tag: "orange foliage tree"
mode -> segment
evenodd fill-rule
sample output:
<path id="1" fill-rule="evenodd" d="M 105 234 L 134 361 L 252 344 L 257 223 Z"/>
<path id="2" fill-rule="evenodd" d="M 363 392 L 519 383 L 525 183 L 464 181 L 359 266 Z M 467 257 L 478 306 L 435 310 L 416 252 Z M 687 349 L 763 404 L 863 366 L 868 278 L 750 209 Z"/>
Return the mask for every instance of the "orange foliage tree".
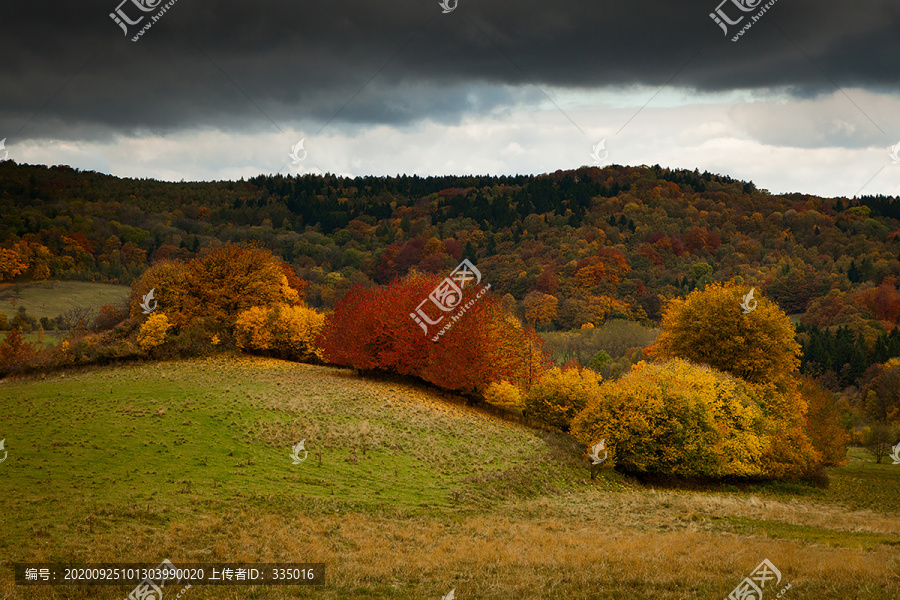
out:
<path id="1" fill-rule="evenodd" d="M 850 434 L 841 424 L 842 414 L 832 393 L 824 389 L 813 379 L 809 377 L 803 377 L 800 381 L 800 391 L 808 403 L 807 425 L 806 429 L 813 447 L 822 454 L 823 466 L 838 466 L 847 463 L 847 445 L 850 440 Z"/>
<path id="2" fill-rule="evenodd" d="M 294 274 L 289 277 L 287 270 L 291 268 L 267 250 L 257 247 L 226 244 L 186 263 L 179 261 L 162 261 L 153 265 L 133 284 L 130 302 L 130 312 L 133 317 L 142 313 L 141 299 L 153 289 L 158 306 L 169 315 L 174 326 L 183 327 L 193 320 L 209 321 L 213 326 L 230 329 L 241 312 L 257 306 L 270 307 L 280 304 L 290 306 L 299 305 L 306 283 Z"/>
<path id="3" fill-rule="evenodd" d="M 879 286 L 859 291 L 852 295 L 855 303 L 864 307 L 872 317 L 882 322 L 889 329 L 893 329 L 900 321 L 900 293 L 897 289 L 894 277 L 887 277 Z"/>
<path id="4" fill-rule="evenodd" d="M 5 336 L 2 342 L 0 342 L 0 373 L 8 373 L 24 367 L 38 355 L 33 344 L 24 341 L 19 328 L 12 328 Z"/>
<path id="5" fill-rule="evenodd" d="M 557 317 L 557 310 L 558 300 L 554 296 L 537 291 L 534 291 L 527 294 L 523 300 L 526 321 L 533 326 L 540 324 L 547 324 Z"/>
<path id="6" fill-rule="evenodd" d="M 37 242 L 20 240 L 9 247 L 0 248 L 0 282 L 12 280 L 20 276 L 33 280 L 41 280 L 46 279 L 51 275 L 50 264 L 53 258 L 52 254 L 48 248 Z"/>
<path id="7" fill-rule="evenodd" d="M 625 256 L 618 250 L 606 248 L 600 251 L 596 256 L 585 258 L 578 262 L 574 278 L 577 286 L 584 289 L 593 287 L 604 281 L 614 286 L 619 284 L 623 278 L 631 269 L 626 260 Z"/>
<path id="8" fill-rule="evenodd" d="M 187 309 L 187 298 L 191 293 L 186 266 L 184 262 L 164 260 L 156 263 L 148 269 L 132 284 L 129 305 L 130 316 L 134 317 L 142 314 L 143 310 L 141 306 L 144 297 L 153 290 L 154 298 L 157 306 L 168 314 L 173 325 L 180 327 L 187 323 L 189 316 Z"/>
<path id="9" fill-rule="evenodd" d="M 231 325 L 239 313 L 254 306 L 272 306 L 280 303 L 290 305 L 298 304 L 300 300 L 298 292 L 290 286 L 280 261 L 268 250 L 252 246 L 244 247 L 233 244 L 227 244 L 211 251 L 198 259 L 190 261 L 187 266 L 187 279 L 190 289 L 186 304 L 188 313 L 194 316 L 205 317 L 218 324 Z"/>
<path id="10" fill-rule="evenodd" d="M 297 292 L 299 301 L 305 300 L 306 295 L 306 289 L 310 283 L 298 276 L 291 265 L 281 260 L 280 265 L 281 269 L 287 280 L 287 283 L 289 287 Z"/>
<path id="11" fill-rule="evenodd" d="M 8 281 L 25 272 L 28 268 L 27 258 L 23 256 L 14 248 L 0 248 L 0 281 Z"/>

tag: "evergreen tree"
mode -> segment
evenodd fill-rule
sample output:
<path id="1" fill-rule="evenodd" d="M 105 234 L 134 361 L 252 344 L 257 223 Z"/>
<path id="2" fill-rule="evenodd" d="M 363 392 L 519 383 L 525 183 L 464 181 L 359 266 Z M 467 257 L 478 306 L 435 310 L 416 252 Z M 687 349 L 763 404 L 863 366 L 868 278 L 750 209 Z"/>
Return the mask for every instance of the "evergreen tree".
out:
<path id="1" fill-rule="evenodd" d="M 848 280 L 852 283 L 859 283 L 862 279 L 861 274 L 859 269 L 856 265 L 855 261 L 851 261 L 851 264 L 848 270 L 847 274 Z"/>
<path id="2" fill-rule="evenodd" d="M 476 251 L 475 247 L 471 243 L 471 241 L 467 241 L 464 250 L 464 254 L 463 258 L 467 258 L 471 261 L 475 261 L 477 257 L 476 255 Z"/>

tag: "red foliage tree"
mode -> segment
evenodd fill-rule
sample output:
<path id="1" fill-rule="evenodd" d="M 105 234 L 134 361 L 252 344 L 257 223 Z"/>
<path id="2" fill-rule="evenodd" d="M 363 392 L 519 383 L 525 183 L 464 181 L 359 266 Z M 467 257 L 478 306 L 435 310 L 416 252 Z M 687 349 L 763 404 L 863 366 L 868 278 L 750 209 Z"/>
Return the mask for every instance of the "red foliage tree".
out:
<path id="1" fill-rule="evenodd" d="M 462 247 L 458 241 L 454 239 L 447 239 L 442 241 L 443 251 L 446 254 L 450 256 L 457 261 L 461 260 L 463 251 Z M 473 260 L 474 260 L 474 257 L 468 257 Z"/>
<path id="2" fill-rule="evenodd" d="M 856 304 L 864 306 L 872 316 L 892 328 L 900 321 L 900 294 L 895 285 L 895 280 L 892 276 L 884 280 L 882 284 L 877 287 L 860 291 L 853 295 Z"/>
<path id="3" fill-rule="evenodd" d="M 375 369 L 416 376 L 446 389 L 470 393 L 483 390 L 493 381 L 505 380 L 526 385 L 543 371 L 546 357 L 537 334 L 501 309 L 499 302 L 477 286 L 467 286 L 463 291 L 463 298 L 452 312 L 444 314 L 440 323 L 428 326 L 427 333 L 410 316 L 443 279 L 435 276 L 415 275 L 383 287 L 355 288 L 339 301 L 327 319 L 320 341 L 327 361 L 360 369 Z"/>
<path id="4" fill-rule="evenodd" d="M 406 275 L 411 267 L 417 265 L 422 258 L 426 244 L 426 239 L 416 238 L 405 242 L 398 242 L 389 246 L 382 255 L 377 270 L 377 280 L 382 283 L 389 283 L 395 279 Z"/>
<path id="5" fill-rule="evenodd" d="M 542 270 L 536 282 L 536 288 L 537 290 L 546 294 L 553 295 L 556 293 L 558 286 L 558 280 L 553 265 L 546 265 Z"/>
<path id="6" fill-rule="evenodd" d="M 639 253 L 647 258 L 655 265 L 660 266 L 664 263 L 663 259 L 653 246 L 645 245 L 639 251 Z"/>
<path id="7" fill-rule="evenodd" d="M 79 246 L 88 254 L 92 254 L 95 252 L 95 248 L 86 234 L 79 232 L 66 233 L 65 237 L 69 242 Z"/>
<path id="8" fill-rule="evenodd" d="M 128 317 L 128 312 L 116 306 L 109 304 L 101 306 L 99 313 L 95 318 L 91 328 L 94 332 L 106 331 L 113 328 Z"/>
<path id="9" fill-rule="evenodd" d="M 712 254 L 721 244 L 721 238 L 717 233 L 708 231 L 707 227 L 694 227 L 685 235 L 684 246 L 690 252 L 706 251 Z"/>
<path id="10" fill-rule="evenodd" d="M 387 286 L 355 287 L 336 304 L 334 312 L 327 317 L 320 343 L 327 361 L 363 370 L 380 369 L 406 374 L 411 373 L 413 364 L 418 364 L 427 353 L 424 349 L 429 340 L 409 316 L 434 287 L 434 282 L 426 278 L 410 278 L 402 282 L 398 280 Z"/>
<path id="11" fill-rule="evenodd" d="M 150 259 L 151 264 L 185 258 L 188 253 L 187 251 L 170 244 L 164 244 L 158 248 L 151 254 Z"/>
<path id="12" fill-rule="evenodd" d="M 801 323 L 805 325 L 812 325 L 823 328 L 845 323 L 849 319 L 858 314 L 859 310 L 854 304 L 851 297 L 834 288 L 825 296 L 816 299 L 811 302 L 806 312 L 801 318 Z"/>

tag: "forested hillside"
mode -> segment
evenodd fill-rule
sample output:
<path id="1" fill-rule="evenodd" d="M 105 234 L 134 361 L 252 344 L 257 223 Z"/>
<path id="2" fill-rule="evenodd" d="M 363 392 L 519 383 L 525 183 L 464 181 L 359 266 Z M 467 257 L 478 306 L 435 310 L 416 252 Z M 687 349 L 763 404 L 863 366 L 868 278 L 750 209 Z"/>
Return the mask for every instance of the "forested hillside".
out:
<path id="1" fill-rule="evenodd" d="M 857 383 L 872 365 L 900 355 L 900 334 L 896 333 L 900 308 L 900 200 L 891 197 L 825 198 L 801 194 L 774 195 L 745 182 L 714 174 L 649 167 L 586 168 L 540 176 L 490 177 L 260 177 L 238 182 L 180 183 L 125 179 L 62 167 L 31 166 L 0 162 L 0 282 L 55 278 L 130 283 L 150 265 L 164 258 L 191 259 L 208 247 L 231 241 L 256 241 L 278 253 L 307 282 L 306 303 L 329 310 L 356 285 L 386 284 L 414 270 L 445 275 L 464 257 L 475 263 L 502 302 L 540 331 L 579 329 L 617 318 L 656 324 L 665 302 L 717 281 L 737 281 L 799 318 L 804 370 L 837 387 Z"/>

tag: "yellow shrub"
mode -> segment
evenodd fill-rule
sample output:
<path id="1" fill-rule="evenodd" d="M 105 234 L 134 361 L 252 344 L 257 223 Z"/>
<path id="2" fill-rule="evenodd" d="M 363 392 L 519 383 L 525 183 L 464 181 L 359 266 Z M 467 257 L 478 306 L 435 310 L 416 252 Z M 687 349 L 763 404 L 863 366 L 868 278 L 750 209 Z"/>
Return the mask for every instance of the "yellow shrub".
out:
<path id="1" fill-rule="evenodd" d="M 274 324 L 270 308 L 252 307 L 240 313 L 235 322 L 235 337 L 238 348 L 252 351 L 263 352 L 272 350 Z"/>
<path id="2" fill-rule="evenodd" d="M 521 414 L 524 408 L 521 390 L 513 384 L 505 381 L 491 383 L 484 393 L 485 402 L 513 413 Z"/>
<path id="3" fill-rule="evenodd" d="M 573 419 L 586 405 L 589 400 L 598 397 L 600 386 L 601 376 L 592 370 L 579 368 L 564 370 L 553 368 L 545 372 L 526 394 L 524 402 L 528 415 L 535 417 L 551 425 L 567 430 Z"/>
<path id="4" fill-rule="evenodd" d="M 631 471 L 691 477 L 765 476 L 764 457 L 770 445 L 771 423 L 764 415 L 760 400 L 749 385 L 725 373 L 678 359 L 659 364 L 640 364 L 617 381 L 605 384 L 573 421 L 572 434 L 582 445 L 589 446 L 605 438 L 613 460 Z"/>
<path id="5" fill-rule="evenodd" d="M 324 323 L 324 316 L 303 305 L 291 306 L 282 304 L 272 307 L 254 307 L 246 310 L 239 314 L 235 323 L 235 337 L 239 348 L 254 352 L 269 354 L 289 359 L 305 359 L 315 356 L 321 358 L 321 349 L 317 346 L 316 341 Z"/>
<path id="6" fill-rule="evenodd" d="M 316 356 L 321 358 L 322 351 L 315 343 L 324 324 L 325 316 L 305 306 L 299 306 L 276 306 L 273 310 L 276 316 L 275 321 L 275 341 L 276 349 L 285 356 L 294 357 Z"/>
<path id="7" fill-rule="evenodd" d="M 138 334 L 138 343 L 141 348 L 145 350 L 161 345 L 165 340 L 165 336 L 171 325 L 167 316 L 163 313 L 154 313 L 142 324 Z"/>

